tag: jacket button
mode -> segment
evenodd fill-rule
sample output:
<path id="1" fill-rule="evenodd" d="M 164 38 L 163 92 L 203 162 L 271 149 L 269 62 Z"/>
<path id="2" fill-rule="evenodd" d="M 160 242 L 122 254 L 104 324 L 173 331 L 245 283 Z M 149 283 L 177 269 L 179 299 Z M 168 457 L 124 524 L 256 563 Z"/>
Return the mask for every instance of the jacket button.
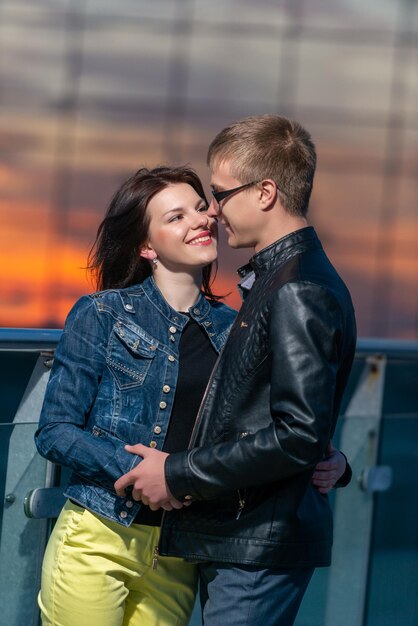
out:
<path id="1" fill-rule="evenodd" d="M 157 442 L 153 441 L 152 440 L 149 444 L 149 447 L 152 448 L 156 448 L 157 446 Z"/>
<path id="2" fill-rule="evenodd" d="M 175 361 L 175 357 L 171 355 L 170 356 L 169 354 L 168 359 L 170 362 L 174 362 Z"/>
<path id="3" fill-rule="evenodd" d="M 128 508 L 132 508 L 134 504 L 133 501 L 129 500 L 125 502 L 125 506 Z"/>
<path id="4" fill-rule="evenodd" d="M 119 514 L 119 516 L 123 519 L 127 518 L 128 514 L 126 511 L 121 511 Z"/>
<path id="5" fill-rule="evenodd" d="M 150 348 L 153 352 L 154 351 L 157 349 L 157 346 L 153 345 L 151 345 Z"/>
<path id="6" fill-rule="evenodd" d="M 198 308 L 194 308 L 193 311 L 196 315 L 200 315 L 200 309 Z"/>
<path id="7" fill-rule="evenodd" d="M 174 326 L 170 326 L 169 328 L 169 332 L 173 334 L 177 332 L 177 330 Z"/>
<path id="8" fill-rule="evenodd" d="M 185 495 L 184 498 L 184 500 L 189 501 L 193 499 L 193 496 L 189 495 Z"/>
<path id="9" fill-rule="evenodd" d="M 167 403 L 165 401 L 161 401 L 159 405 L 159 406 L 161 409 L 165 409 L 167 407 Z"/>
<path id="10" fill-rule="evenodd" d="M 163 392 L 166 393 L 170 392 L 170 388 L 171 389 L 169 385 L 164 385 L 163 388 Z"/>
<path id="11" fill-rule="evenodd" d="M 155 426 L 154 431 L 155 434 L 160 434 L 162 430 L 160 426 Z"/>
<path id="12" fill-rule="evenodd" d="M 134 307 L 130 304 L 126 304 L 125 307 L 125 309 L 131 311 L 133 308 Z"/>

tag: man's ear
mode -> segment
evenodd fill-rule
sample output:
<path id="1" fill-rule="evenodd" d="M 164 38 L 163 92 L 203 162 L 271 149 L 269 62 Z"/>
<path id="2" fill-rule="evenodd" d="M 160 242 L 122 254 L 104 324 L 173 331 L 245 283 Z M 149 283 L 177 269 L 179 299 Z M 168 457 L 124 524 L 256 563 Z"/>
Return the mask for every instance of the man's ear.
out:
<path id="1" fill-rule="evenodd" d="M 259 189 L 260 189 L 260 195 L 261 209 L 266 210 L 272 208 L 278 199 L 278 190 L 275 182 L 271 179 L 266 179 L 261 181 Z"/>
<path id="2" fill-rule="evenodd" d="M 139 255 L 144 258 L 151 261 L 156 258 L 157 258 L 157 254 L 149 243 L 147 243 L 142 246 L 139 251 Z"/>

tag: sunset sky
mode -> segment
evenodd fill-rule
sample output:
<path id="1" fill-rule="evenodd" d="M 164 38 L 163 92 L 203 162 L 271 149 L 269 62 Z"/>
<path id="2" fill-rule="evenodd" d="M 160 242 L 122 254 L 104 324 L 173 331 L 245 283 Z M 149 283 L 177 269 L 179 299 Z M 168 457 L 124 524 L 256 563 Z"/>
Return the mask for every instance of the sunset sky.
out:
<path id="1" fill-rule="evenodd" d="M 166 0 L 140 3 L 130 0 L 114 3 L 92 0 L 67 2 L 4 0 L 0 18 L 0 245 L 1 279 L 0 326 L 37 327 L 61 326 L 72 303 L 82 294 L 94 289 L 83 268 L 97 228 L 112 193 L 124 177 L 142 165 L 192 163 L 208 187 L 206 149 L 214 135 L 229 122 L 249 114 L 278 112 L 300 120 L 310 131 L 317 146 L 318 166 L 309 216 L 328 253 L 352 292 L 362 336 L 418 338 L 418 220 L 417 216 L 418 146 L 418 9 L 416 3 L 348 0 L 331 3 L 322 0 L 278 2 L 272 0 L 217 2 Z M 217 292 L 232 292 L 226 302 L 239 307 L 234 270 L 248 259 L 248 252 L 228 250 L 222 237 Z"/>

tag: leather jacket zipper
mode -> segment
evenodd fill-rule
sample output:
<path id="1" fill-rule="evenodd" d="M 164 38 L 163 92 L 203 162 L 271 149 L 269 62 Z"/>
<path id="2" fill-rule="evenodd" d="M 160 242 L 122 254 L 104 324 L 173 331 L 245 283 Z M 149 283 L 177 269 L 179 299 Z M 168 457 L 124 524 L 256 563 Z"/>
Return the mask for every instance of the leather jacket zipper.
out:
<path id="1" fill-rule="evenodd" d="M 201 401 L 197 415 L 195 421 L 189 442 L 188 449 L 192 449 L 196 438 L 197 429 L 200 424 L 202 418 L 203 408 L 205 402 L 213 379 L 217 369 L 218 363 L 222 354 L 224 347 L 223 347 L 220 352 L 214 366 Z"/>
<path id="2" fill-rule="evenodd" d="M 236 516 L 236 520 L 238 520 L 240 517 L 243 510 L 245 506 L 245 499 L 241 493 L 241 490 L 237 490 L 238 494 L 238 507 Z"/>
<path id="3" fill-rule="evenodd" d="M 237 491 L 238 495 L 238 507 L 236 517 L 237 521 L 240 517 L 242 512 L 245 506 L 246 501 L 245 500 L 245 495 L 246 489 L 242 490 L 238 489 Z M 245 431 L 240 433 L 240 439 L 244 438 L 249 434 L 248 431 Z"/>

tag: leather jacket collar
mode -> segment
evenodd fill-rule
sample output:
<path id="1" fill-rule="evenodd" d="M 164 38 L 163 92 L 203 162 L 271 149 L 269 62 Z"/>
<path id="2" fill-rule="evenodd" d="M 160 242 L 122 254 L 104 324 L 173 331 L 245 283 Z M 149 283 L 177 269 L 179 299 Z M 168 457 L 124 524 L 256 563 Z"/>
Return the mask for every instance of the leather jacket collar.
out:
<path id="1" fill-rule="evenodd" d="M 238 274 L 242 280 L 253 270 L 256 276 L 268 272 L 272 266 L 276 267 L 296 254 L 301 252 L 301 246 L 305 249 L 311 246 L 308 244 L 315 244 L 321 249 L 320 242 L 312 226 L 308 226 L 288 234 L 264 248 L 254 255 L 247 264 L 238 269 Z"/>

